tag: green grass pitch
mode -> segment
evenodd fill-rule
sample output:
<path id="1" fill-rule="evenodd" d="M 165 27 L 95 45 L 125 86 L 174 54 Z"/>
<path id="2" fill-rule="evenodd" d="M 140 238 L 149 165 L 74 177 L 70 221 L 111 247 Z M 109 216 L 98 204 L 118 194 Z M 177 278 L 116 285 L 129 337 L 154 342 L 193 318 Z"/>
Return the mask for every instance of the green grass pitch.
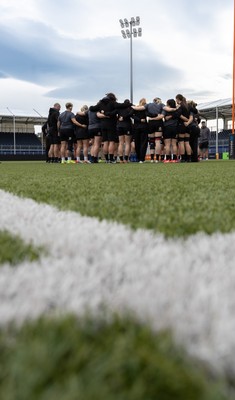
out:
<path id="1" fill-rule="evenodd" d="M 53 318 L 43 317 L 37 321 L 26 323 L 20 328 L 13 326 L 8 326 L 0 328 L 0 399 L 9 400 L 153 400 L 225 400 L 234 399 L 235 378 L 231 376 L 229 382 L 218 376 L 213 376 L 207 368 L 194 360 L 190 360 L 183 350 L 177 347 L 168 332 L 155 334 L 146 326 L 134 320 L 131 316 L 115 317 L 109 319 L 91 316 L 78 319 L 73 316 L 58 316 Z M 235 230 L 235 161 L 210 161 L 193 164 L 146 164 L 110 165 L 103 164 L 93 165 L 59 165 L 42 162 L 3 162 L 0 166 L 0 188 L 20 196 L 29 198 L 55 206 L 63 210 L 73 210 L 82 214 L 125 224 L 134 229 L 141 228 L 151 230 L 169 237 L 184 237 L 199 232 L 211 234 L 215 232 L 229 232 Z M 0 232 L 0 264 L 9 261 L 14 264 L 25 259 L 33 259 L 38 256 L 38 250 L 26 245 L 21 241 L 5 232 Z"/>
<path id="2" fill-rule="evenodd" d="M 91 165 L 71 165 L 49 164 L 42 162 L 2 163 L 0 171 L 1 175 L 0 188 L 22 196 L 32 198 L 39 202 L 45 202 L 65 210 L 71 210 L 79 212 L 84 215 L 115 221 L 129 225 L 134 229 L 139 228 L 150 229 L 168 236 L 186 236 L 201 231 L 211 234 L 216 231 L 229 232 L 235 228 L 235 161 L 210 161 L 201 163 L 181 164 L 140 164 L 131 163 L 127 165 L 120 164 L 112 165 L 101 164 Z"/>

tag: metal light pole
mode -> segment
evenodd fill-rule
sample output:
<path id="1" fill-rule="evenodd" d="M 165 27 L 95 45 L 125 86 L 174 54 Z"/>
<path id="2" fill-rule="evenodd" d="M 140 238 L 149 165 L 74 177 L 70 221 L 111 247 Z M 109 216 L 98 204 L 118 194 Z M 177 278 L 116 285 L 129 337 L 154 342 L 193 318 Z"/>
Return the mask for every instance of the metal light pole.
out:
<path id="1" fill-rule="evenodd" d="M 122 29 L 121 31 L 123 39 L 129 38 L 130 40 L 130 99 L 133 104 L 133 54 L 132 37 L 138 37 L 142 36 L 142 28 L 140 27 L 139 26 L 138 30 L 134 27 L 140 25 L 140 17 L 131 17 L 130 21 L 128 21 L 125 17 L 124 20 L 120 19 L 119 21 Z M 123 28 L 128 28 L 124 30 Z"/>
<path id="2" fill-rule="evenodd" d="M 217 161 L 219 158 L 219 154 L 218 141 L 218 118 L 219 118 L 218 111 L 218 107 L 216 107 L 216 157 Z"/>
<path id="3" fill-rule="evenodd" d="M 12 114 L 13 118 L 13 141 L 14 155 L 16 154 L 16 134 L 15 129 L 16 131 L 15 126 L 15 114 L 7 107 L 6 107 L 8 111 Z"/>
<path id="4" fill-rule="evenodd" d="M 235 132 L 235 0 L 234 0 L 234 4 L 233 6 L 234 10 L 233 17 L 233 66 L 232 83 L 232 133 L 234 136 Z"/>
<path id="5" fill-rule="evenodd" d="M 43 153 L 43 143 L 44 145 L 43 140 L 43 133 L 41 128 L 41 138 L 42 150 L 42 155 Z M 43 119 L 44 118 L 37 110 L 33 108 L 33 112 L 34 111 Z M 42 121 L 41 123 L 41 127 L 42 127 Z"/>

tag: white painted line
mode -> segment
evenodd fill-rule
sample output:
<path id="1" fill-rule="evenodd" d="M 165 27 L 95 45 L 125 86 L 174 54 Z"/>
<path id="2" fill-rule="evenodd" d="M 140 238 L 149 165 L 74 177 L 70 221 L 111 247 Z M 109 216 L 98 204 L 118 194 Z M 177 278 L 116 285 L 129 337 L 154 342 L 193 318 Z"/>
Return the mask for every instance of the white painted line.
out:
<path id="1" fill-rule="evenodd" d="M 35 318 L 44 313 L 73 311 L 77 314 L 82 314 L 87 306 L 93 311 L 105 303 L 110 309 L 121 310 L 133 310 L 142 320 L 149 320 L 155 329 L 169 328 L 173 330 L 176 340 L 184 344 L 190 353 L 209 362 L 216 369 L 230 368 L 235 374 L 235 319 L 234 315 L 235 303 L 235 295 L 234 284 L 235 280 L 234 255 L 235 233 L 225 235 L 217 233 L 210 236 L 201 233 L 187 239 L 169 240 L 145 230 L 132 231 L 127 227 L 115 223 L 101 222 L 94 218 L 83 217 L 73 212 L 62 212 L 50 206 L 37 203 L 29 199 L 22 199 L 0 190 L 0 228 L 19 235 L 27 242 L 44 246 L 48 249 L 49 255 L 32 264 L 24 263 L 15 268 L 6 265 L 0 268 L 0 323 L 5 324 L 13 320 L 19 323 L 29 318 Z"/>

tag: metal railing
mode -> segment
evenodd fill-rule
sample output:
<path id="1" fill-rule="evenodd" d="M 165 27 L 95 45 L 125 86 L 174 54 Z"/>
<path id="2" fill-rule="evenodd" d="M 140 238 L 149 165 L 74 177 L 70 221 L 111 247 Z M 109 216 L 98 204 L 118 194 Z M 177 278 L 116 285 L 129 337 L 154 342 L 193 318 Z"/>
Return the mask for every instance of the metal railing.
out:
<path id="1" fill-rule="evenodd" d="M 15 154 L 14 151 L 14 146 L 12 145 L 0 145 L 0 154 L 6 154 L 4 155 L 13 154 L 25 155 L 32 154 L 44 154 L 45 152 L 45 148 L 39 145 L 40 146 L 26 145 L 16 145 L 15 148 Z"/>

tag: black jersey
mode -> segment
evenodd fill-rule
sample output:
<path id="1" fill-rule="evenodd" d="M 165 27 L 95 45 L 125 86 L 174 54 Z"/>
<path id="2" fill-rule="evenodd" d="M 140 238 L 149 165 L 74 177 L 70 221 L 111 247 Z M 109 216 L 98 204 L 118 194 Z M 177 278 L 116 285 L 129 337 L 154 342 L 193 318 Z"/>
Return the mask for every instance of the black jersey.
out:
<path id="1" fill-rule="evenodd" d="M 77 113 L 75 117 L 76 121 L 83 125 L 89 126 L 88 125 L 89 121 L 88 119 L 88 115 L 87 113 L 84 115 Z"/>
<path id="2" fill-rule="evenodd" d="M 117 128 L 121 127 L 130 129 L 132 125 L 132 123 L 131 118 L 133 109 L 129 106 L 128 108 L 116 110 L 117 120 Z"/>
<path id="3" fill-rule="evenodd" d="M 116 110 L 123 109 L 128 107 L 129 106 L 124 103 L 119 103 L 113 100 L 108 97 L 104 97 L 96 106 L 92 106 L 90 107 L 90 111 L 102 112 L 106 117 L 107 118 L 101 118 L 101 127 L 107 129 L 116 127 L 117 117 Z"/>

